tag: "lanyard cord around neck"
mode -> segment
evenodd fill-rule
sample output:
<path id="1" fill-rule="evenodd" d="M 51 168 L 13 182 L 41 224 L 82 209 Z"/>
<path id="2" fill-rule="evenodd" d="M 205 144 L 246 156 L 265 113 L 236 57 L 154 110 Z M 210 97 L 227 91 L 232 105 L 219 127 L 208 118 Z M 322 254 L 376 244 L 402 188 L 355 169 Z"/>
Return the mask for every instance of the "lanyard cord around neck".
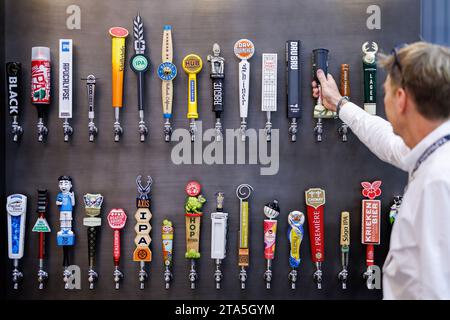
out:
<path id="1" fill-rule="evenodd" d="M 420 168 L 421 164 L 427 160 L 433 153 L 448 142 L 450 141 L 450 134 L 447 135 L 439 139 L 425 150 L 424 152 L 419 158 L 416 163 L 414 168 L 411 173 L 411 177 L 413 177 L 416 171 Z"/>

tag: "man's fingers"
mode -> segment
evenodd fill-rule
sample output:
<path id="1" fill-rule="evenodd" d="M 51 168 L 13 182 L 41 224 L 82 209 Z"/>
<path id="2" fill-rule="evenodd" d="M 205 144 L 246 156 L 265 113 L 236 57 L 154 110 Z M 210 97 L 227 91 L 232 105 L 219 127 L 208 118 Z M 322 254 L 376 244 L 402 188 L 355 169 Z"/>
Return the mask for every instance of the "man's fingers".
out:
<path id="1" fill-rule="evenodd" d="M 332 73 L 328 73 L 327 78 L 328 81 L 334 81 L 334 79 L 332 75 L 330 74 Z"/>
<path id="2" fill-rule="evenodd" d="M 314 88 L 316 89 L 313 89 L 313 96 L 314 98 L 318 98 L 320 93 L 319 89 L 318 88 Z"/>
<path id="3" fill-rule="evenodd" d="M 327 82 L 327 79 L 324 72 L 322 71 L 324 70 L 319 69 L 317 72 L 317 77 L 320 82 L 322 85 Z"/>

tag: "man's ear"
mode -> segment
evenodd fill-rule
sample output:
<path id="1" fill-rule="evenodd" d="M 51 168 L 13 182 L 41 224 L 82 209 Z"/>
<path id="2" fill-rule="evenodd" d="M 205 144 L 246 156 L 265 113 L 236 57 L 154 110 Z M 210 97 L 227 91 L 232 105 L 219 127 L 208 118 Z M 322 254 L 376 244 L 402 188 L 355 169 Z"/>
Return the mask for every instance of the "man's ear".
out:
<path id="1" fill-rule="evenodd" d="M 409 106 L 406 92 L 404 88 L 398 87 L 400 88 L 395 89 L 396 103 L 396 107 L 397 111 L 401 114 L 404 114 L 409 111 Z"/>

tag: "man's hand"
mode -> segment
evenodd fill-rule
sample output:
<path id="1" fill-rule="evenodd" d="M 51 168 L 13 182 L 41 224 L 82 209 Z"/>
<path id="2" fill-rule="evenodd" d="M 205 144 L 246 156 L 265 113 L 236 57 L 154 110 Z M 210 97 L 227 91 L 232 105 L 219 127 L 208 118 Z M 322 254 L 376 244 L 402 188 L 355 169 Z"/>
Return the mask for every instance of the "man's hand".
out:
<path id="1" fill-rule="evenodd" d="M 319 80 L 320 84 L 320 88 L 322 99 L 322 104 L 328 109 L 335 112 L 336 110 L 336 106 L 339 101 L 342 97 L 340 93 L 336 83 L 334 79 L 329 72 L 327 78 L 323 71 L 319 69 L 317 72 L 317 76 Z M 313 90 L 312 91 L 313 97 L 317 99 L 320 94 L 318 85 L 316 81 L 312 81 L 312 86 Z"/>

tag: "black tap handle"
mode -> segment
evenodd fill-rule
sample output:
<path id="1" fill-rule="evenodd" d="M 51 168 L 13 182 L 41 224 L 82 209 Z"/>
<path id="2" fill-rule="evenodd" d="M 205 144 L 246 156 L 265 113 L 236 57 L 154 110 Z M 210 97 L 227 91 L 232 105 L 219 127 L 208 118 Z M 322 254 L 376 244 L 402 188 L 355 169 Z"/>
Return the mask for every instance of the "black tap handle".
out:
<path id="1" fill-rule="evenodd" d="M 291 40 L 286 42 L 286 50 L 287 84 L 287 108 L 288 106 L 287 114 L 288 118 L 300 118 L 301 116 L 301 68 L 300 54 L 301 50 L 301 42 L 297 40 Z"/>
<path id="2" fill-rule="evenodd" d="M 223 111 L 224 87 L 224 83 L 223 78 L 212 78 L 212 86 L 213 84 L 212 97 L 213 101 L 212 108 L 213 112 L 215 112 L 217 117 L 220 118 L 220 115 Z"/>
<path id="3" fill-rule="evenodd" d="M 88 227 L 87 231 L 88 239 L 88 250 L 89 266 L 93 267 L 95 264 L 95 257 L 96 249 L 97 237 L 98 227 Z"/>
<path id="4" fill-rule="evenodd" d="M 6 65 L 6 77 L 7 93 L 9 112 L 10 116 L 18 116 L 20 111 L 21 100 L 22 94 L 22 67 L 20 62 L 7 62 Z"/>
<path id="5" fill-rule="evenodd" d="M 328 73 L 328 58 L 329 50 L 321 48 L 313 50 L 313 64 L 312 68 L 313 74 L 313 79 L 317 82 L 319 82 L 317 76 L 317 71 L 320 69 L 324 71 L 325 75 L 329 74 Z"/>
<path id="6" fill-rule="evenodd" d="M 143 72 L 139 72 L 138 75 L 138 90 L 137 94 L 138 106 L 138 110 L 140 111 L 144 109 L 143 95 L 144 89 L 144 77 Z"/>
<path id="7" fill-rule="evenodd" d="M 150 62 L 149 58 L 143 54 L 135 54 L 131 59 L 130 64 L 131 68 L 137 75 L 138 84 L 137 85 L 137 92 L 138 110 L 140 111 L 144 109 L 144 103 L 143 105 L 144 95 L 144 73 L 148 70 Z"/>
<path id="8" fill-rule="evenodd" d="M 89 113 L 94 112 L 95 98 L 95 93 L 96 77 L 93 75 L 88 75 L 88 77 L 86 79 L 87 93 L 88 103 Z"/>

